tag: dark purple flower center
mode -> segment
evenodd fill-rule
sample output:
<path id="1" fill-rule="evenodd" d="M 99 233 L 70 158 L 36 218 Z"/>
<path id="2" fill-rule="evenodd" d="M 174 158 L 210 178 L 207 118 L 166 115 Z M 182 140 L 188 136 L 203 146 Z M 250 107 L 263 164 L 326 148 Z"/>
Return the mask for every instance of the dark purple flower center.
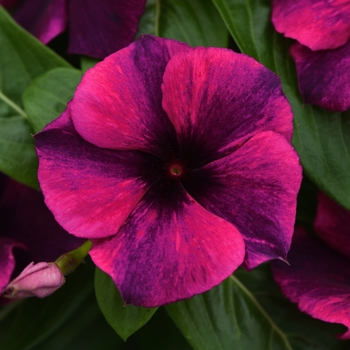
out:
<path id="1" fill-rule="evenodd" d="M 184 166 L 178 161 L 172 161 L 174 162 L 170 162 L 167 167 L 167 172 L 170 177 L 176 179 L 180 179 L 184 174 Z"/>

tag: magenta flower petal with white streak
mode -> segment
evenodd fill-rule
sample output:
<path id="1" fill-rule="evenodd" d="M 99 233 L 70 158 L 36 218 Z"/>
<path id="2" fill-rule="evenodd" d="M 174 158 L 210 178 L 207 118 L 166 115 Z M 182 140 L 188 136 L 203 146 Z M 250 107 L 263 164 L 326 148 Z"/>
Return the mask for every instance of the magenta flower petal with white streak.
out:
<path id="1" fill-rule="evenodd" d="M 289 266 L 283 263 L 275 261 L 272 265 L 275 279 L 280 286 L 284 294 L 293 302 L 297 303 L 300 310 L 309 314 L 314 317 L 327 322 L 344 324 L 349 329 L 340 337 L 343 339 L 350 339 L 350 260 L 324 244 L 324 243 L 309 236 L 303 228 L 297 228 L 294 234 L 292 247 L 288 256 Z M 347 244 L 349 246 L 350 235 Z M 338 231 L 334 231 L 335 236 Z"/>
<path id="2" fill-rule="evenodd" d="M 334 49 L 343 45 L 347 42 L 350 37 L 350 2 L 347 0 L 334 0 L 330 1 L 322 0 L 272 0 L 272 21 L 277 31 L 284 34 L 287 37 L 295 39 L 300 43 L 308 47 L 312 50 Z"/>
<path id="3" fill-rule="evenodd" d="M 298 158 L 290 143 L 292 132 L 292 114 L 277 76 L 249 57 L 226 49 L 202 48 L 194 49 L 173 40 L 144 36 L 128 47 L 110 56 L 86 73 L 66 111 L 56 120 L 35 136 L 39 165 L 39 179 L 47 204 L 60 224 L 73 234 L 92 239 L 93 245 L 90 253 L 97 266 L 112 276 L 126 303 L 154 307 L 190 297 L 214 287 L 230 275 L 248 257 L 246 264 L 250 268 L 264 261 L 275 258 L 284 258 L 289 247 L 295 214 L 296 195 L 301 182 L 301 169 Z"/>
<path id="4" fill-rule="evenodd" d="M 333 50 L 329 50 L 313 51 L 306 47 L 296 43 L 291 46 L 291 54 L 296 64 L 298 79 L 299 89 L 306 103 L 314 104 L 330 110 L 339 111 L 345 111 L 350 108 L 350 41 L 343 46 Z"/>

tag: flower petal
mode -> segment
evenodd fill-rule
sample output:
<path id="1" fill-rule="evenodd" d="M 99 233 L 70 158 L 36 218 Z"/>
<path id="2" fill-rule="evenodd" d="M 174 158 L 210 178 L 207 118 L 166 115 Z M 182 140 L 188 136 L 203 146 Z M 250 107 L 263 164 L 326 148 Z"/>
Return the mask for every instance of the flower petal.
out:
<path id="1" fill-rule="evenodd" d="M 151 188 L 132 213 L 116 236 L 102 240 L 93 240 L 93 247 L 90 254 L 95 264 L 107 273 L 111 275 L 121 293 L 124 303 L 149 307 L 153 307 L 177 301 L 204 292 L 218 284 L 226 278 L 242 263 L 244 256 L 244 242 L 238 230 L 231 224 L 205 210 L 187 194 L 179 183 L 171 185 L 162 182 Z"/>
<path id="2" fill-rule="evenodd" d="M 161 83 L 165 67 L 171 56 L 178 52 L 191 49 L 186 45 L 172 40 L 158 38 L 150 36 L 144 36 L 124 49 L 108 57 L 86 73 L 78 87 L 71 105 L 73 123 L 77 131 L 85 140 L 99 147 L 122 150 L 142 150 L 164 158 L 164 152 L 172 148 L 177 148 L 176 137 L 174 129 L 162 108 L 161 103 L 162 98 Z"/>
<path id="3" fill-rule="evenodd" d="M 183 182 L 185 188 L 192 197 L 206 209 L 230 222 L 238 228 L 245 240 L 246 248 L 245 267 L 251 269 L 265 261 L 277 258 L 285 259 L 291 243 L 296 211 L 296 199 L 301 181 L 301 168 L 298 157 L 289 142 L 281 135 L 270 131 L 257 134 L 235 152 L 226 157 L 213 162 L 203 167 L 190 172 L 188 176 Z"/>
<path id="4" fill-rule="evenodd" d="M 236 53 L 230 50 L 217 48 L 197 48 L 190 51 L 175 55 L 170 60 L 165 70 L 162 88 L 163 94 L 163 106 L 176 130 L 180 146 L 187 151 L 192 150 L 187 154 L 183 155 L 191 165 L 199 166 L 226 155 L 232 152 L 254 135 L 265 130 L 272 130 L 280 133 L 290 140 L 292 133 L 292 114 L 290 106 L 281 89 L 281 84 L 278 77 L 255 60 L 245 55 Z"/>
<path id="5" fill-rule="evenodd" d="M 318 198 L 318 205 L 316 218 L 314 224 L 314 228 L 317 233 L 323 240 L 325 242 L 335 250 L 340 252 L 350 259 L 350 212 L 329 198 L 324 193 L 319 193 Z"/>
<path id="6" fill-rule="evenodd" d="M 69 24 L 70 38 L 68 52 L 75 54 L 81 54 L 99 58 L 103 58 L 128 45 L 133 41 L 137 32 L 139 19 L 144 11 L 146 0 L 105 0 L 101 1 L 91 0 L 69 0 Z"/>
<path id="7" fill-rule="evenodd" d="M 24 0 L 21 4 L 17 11 L 15 13 L 14 17 L 18 23 L 35 36 L 45 44 L 64 31 L 67 24 L 67 15 L 66 0 Z"/>
<path id="8" fill-rule="evenodd" d="M 301 228 L 297 228 L 294 234 L 292 247 L 288 257 L 290 266 L 281 262 L 276 261 L 272 263 L 275 280 L 280 286 L 284 294 L 293 302 L 297 303 L 300 310 L 309 314 L 314 317 L 327 322 L 344 324 L 348 329 L 350 325 L 350 261 L 322 243 L 312 238 Z M 340 337 L 346 339 L 350 339 L 350 332 L 349 330 Z"/>
<path id="9" fill-rule="evenodd" d="M 90 238 L 105 237 L 116 233 L 126 218 L 155 179 L 154 170 L 159 164 L 159 160 L 152 156 L 145 153 L 134 151 L 120 151 L 101 149 L 86 142 L 76 132 L 70 118 L 69 108 L 57 119 L 35 136 L 37 152 L 39 159 L 39 181 L 45 197 L 45 201 L 59 223 L 69 232 L 79 237 Z"/>
<path id="10" fill-rule="evenodd" d="M 27 248 L 25 254 L 18 255 L 17 264 L 16 268 L 21 270 L 28 264 L 28 260 L 37 262 L 42 261 L 54 261 L 62 254 L 68 251 L 75 249 L 83 243 L 84 241 L 69 234 L 57 223 L 52 214 L 45 205 L 42 193 L 19 183 L 9 178 L 7 184 L 1 197 L 0 203 L 1 237 L 13 239 L 22 244 Z"/>
<path id="11" fill-rule="evenodd" d="M 272 13 L 272 21 L 277 31 L 284 34 L 287 37 L 298 40 L 302 44 L 307 46 L 313 50 L 320 50 L 336 48 L 346 43 L 350 37 L 350 4 L 348 0 L 334 0 L 330 1 L 320 0 L 273 0 Z"/>
<path id="12" fill-rule="evenodd" d="M 350 42 L 345 45 L 335 50 L 327 50 L 314 52 L 306 47 L 296 43 L 291 46 L 291 54 L 296 64 L 298 79 L 299 89 L 306 103 L 311 103 L 335 111 L 344 111 L 350 108 Z"/>
<path id="13" fill-rule="evenodd" d="M 23 246 L 14 240 L 9 238 L 0 237 L 0 295 L 2 290 L 8 283 L 10 279 L 14 269 L 15 265 L 15 259 L 13 253 L 13 248 L 17 246 L 23 248 Z"/>

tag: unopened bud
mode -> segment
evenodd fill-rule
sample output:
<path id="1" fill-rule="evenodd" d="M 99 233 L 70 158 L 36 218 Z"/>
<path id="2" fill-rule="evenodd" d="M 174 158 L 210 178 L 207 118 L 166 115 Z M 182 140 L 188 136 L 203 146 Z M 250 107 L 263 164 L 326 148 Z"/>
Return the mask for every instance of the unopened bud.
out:
<path id="1" fill-rule="evenodd" d="M 20 275 L 10 282 L 2 291 L 2 296 L 13 299 L 20 299 L 35 296 L 41 298 L 45 297 L 53 293 L 65 283 L 65 279 L 57 264 L 53 263 L 41 262 L 35 264 L 32 262 L 22 271 Z"/>

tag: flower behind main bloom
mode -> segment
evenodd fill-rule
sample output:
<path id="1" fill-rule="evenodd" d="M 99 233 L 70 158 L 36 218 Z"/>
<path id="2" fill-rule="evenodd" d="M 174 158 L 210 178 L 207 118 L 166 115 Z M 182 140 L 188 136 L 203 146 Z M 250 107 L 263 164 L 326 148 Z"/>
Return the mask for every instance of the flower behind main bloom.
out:
<path id="1" fill-rule="evenodd" d="M 208 290 L 229 276 L 241 264 L 250 269 L 265 261 L 277 258 L 285 259 L 290 246 L 295 216 L 296 198 L 301 179 L 301 169 L 298 158 L 290 143 L 292 132 L 292 113 L 276 75 L 248 56 L 217 48 L 193 48 L 172 40 L 144 36 L 126 48 L 108 57 L 85 74 L 65 112 L 35 136 L 39 165 L 39 180 L 47 204 L 60 224 L 69 232 L 77 236 L 92 239 L 93 245 L 90 254 L 95 264 L 112 277 L 126 303 L 151 307 L 184 299 Z"/>
<path id="2" fill-rule="evenodd" d="M 298 41 L 291 46 L 291 54 L 296 64 L 299 88 L 305 102 L 317 105 L 335 111 L 347 111 L 350 107 L 350 2 L 346 0 L 272 0 L 272 21 L 277 31 L 284 34 L 287 38 L 292 38 Z"/>
<path id="3" fill-rule="evenodd" d="M 44 43 L 46 44 L 54 38 L 66 30 L 68 25 L 69 37 L 69 43 L 68 52 L 74 54 L 79 54 L 86 55 L 98 58 L 103 58 L 112 53 L 130 44 L 134 39 L 137 32 L 139 20 L 144 11 L 146 0 L 19 0 L 15 1 L 5 0 L 0 0 L 0 5 L 9 8 L 13 6 L 18 5 L 14 13 L 14 17 L 18 23 Z"/>

